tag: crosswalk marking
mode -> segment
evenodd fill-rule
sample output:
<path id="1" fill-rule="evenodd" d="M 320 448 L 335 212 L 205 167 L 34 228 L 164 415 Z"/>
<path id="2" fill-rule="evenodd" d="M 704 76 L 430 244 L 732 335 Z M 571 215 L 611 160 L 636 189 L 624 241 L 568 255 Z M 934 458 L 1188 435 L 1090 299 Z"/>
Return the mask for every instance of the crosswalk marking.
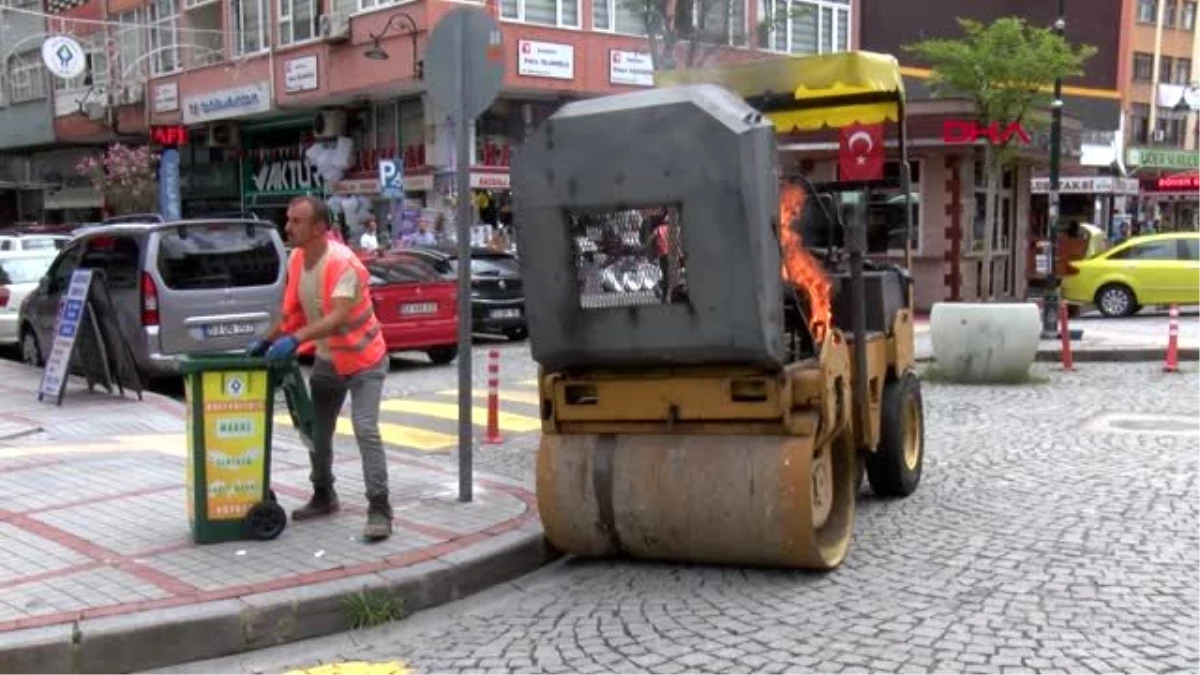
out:
<path id="1" fill-rule="evenodd" d="M 382 407 L 384 411 L 414 414 L 449 420 L 458 420 L 458 404 L 397 399 L 383 401 Z M 539 418 L 500 411 L 498 415 L 498 423 L 502 430 L 512 432 L 525 432 L 542 428 Z M 472 407 L 473 423 L 477 425 L 486 424 L 487 418 L 486 407 Z"/>
<path id="2" fill-rule="evenodd" d="M 500 390 L 498 393 L 498 400 L 531 405 L 540 406 L 540 400 L 538 392 L 506 390 Z M 473 389 L 472 393 L 475 398 L 486 399 L 488 395 L 487 390 Z M 436 393 L 441 396 L 457 397 L 457 389 L 447 389 Z"/>
<path id="3" fill-rule="evenodd" d="M 380 434 L 385 444 L 396 445 L 425 451 L 440 450 L 457 444 L 457 436 L 415 427 L 395 424 L 381 421 L 379 424 Z M 350 419 L 344 416 L 338 418 L 336 434 L 353 437 L 353 426 Z M 291 420 L 289 415 L 281 414 L 274 417 L 276 424 L 291 427 Z"/>

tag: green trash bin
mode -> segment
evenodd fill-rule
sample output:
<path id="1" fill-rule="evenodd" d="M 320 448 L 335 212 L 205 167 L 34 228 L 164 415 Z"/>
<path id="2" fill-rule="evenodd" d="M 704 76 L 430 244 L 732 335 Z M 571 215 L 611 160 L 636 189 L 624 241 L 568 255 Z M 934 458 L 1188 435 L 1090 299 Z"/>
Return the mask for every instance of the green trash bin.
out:
<path id="1" fill-rule="evenodd" d="M 269 366 L 264 358 L 227 354 L 182 356 L 180 362 L 185 384 L 188 453 L 187 464 L 188 516 L 195 543 L 204 544 L 246 539 L 274 540 L 286 527 L 287 517 L 270 487 L 270 473 L 273 411 L 276 387 L 283 383 L 293 419 L 306 425 L 296 427 L 306 436 L 311 436 L 311 403 L 295 362 L 282 367 Z"/>

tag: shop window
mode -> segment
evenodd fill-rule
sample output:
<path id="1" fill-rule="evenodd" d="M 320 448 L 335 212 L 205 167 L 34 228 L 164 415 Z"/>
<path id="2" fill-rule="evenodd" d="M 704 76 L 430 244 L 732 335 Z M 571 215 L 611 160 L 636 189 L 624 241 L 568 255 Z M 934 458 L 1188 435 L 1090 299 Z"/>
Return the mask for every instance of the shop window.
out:
<path id="1" fill-rule="evenodd" d="M 47 96 L 47 83 L 48 75 L 42 62 L 39 50 L 31 50 L 12 57 L 9 63 L 8 82 L 8 90 L 10 102 L 17 103 L 41 99 Z"/>
<path id="2" fill-rule="evenodd" d="M 1138 23 L 1156 24 L 1157 4 L 1156 0 L 1139 0 L 1138 7 Z"/>
<path id="3" fill-rule="evenodd" d="M 593 7 L 593 26 L 595 30 L 623 34 L 639 36 L 646 34 L 645 22 L 638 12 L 634 4 L 623 0 L 594 0 Z"/>
<path id="4" fill-rule="evenodd" d="M 279 37 L 280 43 L 285 45 L 312 40 L 317 35 L 317 24 L 319 20 L 319 5 L 317 0 L 279 0 L 279 24 L 280 30 Z"/>
<path id="5" fill-rule="evenodd" d="M 1008 250 L 1014 228 L 1015 210 L 1015 171 L 1007 168 L 1004 172 L 996 198 L 996 225 L 993 231 L 992 251 L 996 252 Z M 972 228 L 972 250 L 979 252 L 983 250 L 984 235 L 986 219 L 987 193 L 986 175 L 983 168 L 983 162 L 977 161 L 974 168 L 975 176 L 974 205 L 975 210 Z"/>
<path id="6" fill-rule="evenodd" d="M 574 28 L 580 27 L 580 21 L 579 12 L 580 4 L 579 0 L 501 0 L 501 19 L 540 25 Z"/>
<path id="7" fill-rule="evenodd" d="M 759 0 L 759 15 L 766 18 L 767 30 L 763 47 L 768 50 L 800 55 L 819 54 L 846 51 L 850 49 L 850 0 Z"/>
<path id="8" fill-rule="evenodd" d="M 1134 81 L 1143 82 L 1151 82 L 1153 78 L 1153 55 L 1146 53 L 1136 52 L 1133 58 L 1133 77 Z"/>
<path id="9" fill-rule="evenodd" d="M 151 69 L 153 75 L 163 75 L 177 71 L 180 67 L 178 46 L 179 42 L 179 6 L 177 0 L 153 0 L 148 6 L 150 27 Z"/>
<path id="10" fill-rule="evenodd" d="M 235 19 L 238 35 L 235 44 L 235 53 L 240 56 L 254 54 L 265 50 L 268 45 L 265 0 L 233 0 L 231 8 Z"/>
<path id="11" fill-rule="evenodd" d="M 489 111 L 482 114 L 476 123 L 475 144 L 473 160 L 473 164 L 489 166 L 507 166 L 511 155 L 510 140 L 508 132 L 508 121 L 505 116 Z"/>

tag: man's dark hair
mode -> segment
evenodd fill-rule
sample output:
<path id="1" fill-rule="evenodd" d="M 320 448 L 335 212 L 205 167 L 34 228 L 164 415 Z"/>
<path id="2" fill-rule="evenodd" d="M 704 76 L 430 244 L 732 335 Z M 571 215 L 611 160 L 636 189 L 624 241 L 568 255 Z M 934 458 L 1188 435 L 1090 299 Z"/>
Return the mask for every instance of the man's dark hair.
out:
<path id="1" fill-rule="evenodd" d="M 309 195 L 303 195 L 293 199 L 291 204 L 304 203 L 308 204 L 313 211 L 315 222 L 323 225 L 328 230 L 332 225 L 332 212 L 328 205 L 323 201 L 316 197 Z"/>

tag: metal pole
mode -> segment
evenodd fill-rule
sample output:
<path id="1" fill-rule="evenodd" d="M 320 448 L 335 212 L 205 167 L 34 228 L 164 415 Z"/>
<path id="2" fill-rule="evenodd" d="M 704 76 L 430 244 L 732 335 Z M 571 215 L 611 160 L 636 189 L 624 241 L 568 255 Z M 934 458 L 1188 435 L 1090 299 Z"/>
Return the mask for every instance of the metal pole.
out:
<path id="1" fill-rule="evenodd" d="M 465 53 L 457 62 L 454 71 L 457 84 L 454 120 L 456 131 L 456 215 L 458 275 L 458 353 L 459 461 L 459 502 L 471 502 L 473 497 L 472 464 L 472 341 L 471 318 L 471 239 L 472 203 L 469 193 L 470 154 L 469 149 L 471 119 L 465 113 L 465 101 L 469 85 L 465 64 L 467 57 Z M 460 21 L 455 42 L 466 50 L 462 25 Z"/>
<path id="2" fill-rule="evenodd" d="M 1046 291 L 1043 306 L 1043 339 L 1052 339 L 1057 336 L 1056 314 L 1058 303 L 1058 281 L 1056 272 L 1057 250 L 1057 240 L 1059 224 L 1059 200 L 1061 157 L 1063 104 L 1062 97 L 1062 80 L 1059 76 L 1054 83 L 1050 140 L 1050 182 L 1048 200 L 1048 255 L 1049 259 Z M 1055 34 L 1063 38 L 1065 31 L 1064 0 L 1056 0 L 1057 18 L 1054 25 Z"/>

